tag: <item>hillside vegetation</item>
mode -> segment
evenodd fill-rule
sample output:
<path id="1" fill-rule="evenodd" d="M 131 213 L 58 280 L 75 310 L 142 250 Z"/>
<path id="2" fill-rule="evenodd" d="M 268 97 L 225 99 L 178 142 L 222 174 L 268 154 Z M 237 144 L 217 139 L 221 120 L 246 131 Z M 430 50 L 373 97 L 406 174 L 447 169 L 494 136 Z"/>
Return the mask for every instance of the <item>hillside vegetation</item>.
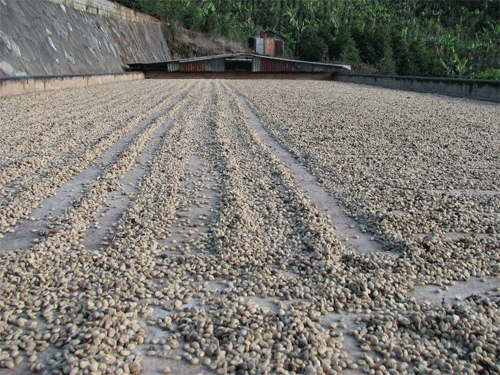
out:
<path id="1" fill-rule="evenodd" d="M 285 55 L 313 61 L 333 61 L 353 64 L 356 71 L 367 71 L 388 74 L 465 78 L 500 79 L 500 0 L 409 1 L 401 0 L 247 0 L 239 1 L 217 0 L 119 0 L 120 3 L 170 22 L 166 32 L 170 38 L 178 26 L 244 41 L 263 30 L 272 30 L 285 37 Z"/>

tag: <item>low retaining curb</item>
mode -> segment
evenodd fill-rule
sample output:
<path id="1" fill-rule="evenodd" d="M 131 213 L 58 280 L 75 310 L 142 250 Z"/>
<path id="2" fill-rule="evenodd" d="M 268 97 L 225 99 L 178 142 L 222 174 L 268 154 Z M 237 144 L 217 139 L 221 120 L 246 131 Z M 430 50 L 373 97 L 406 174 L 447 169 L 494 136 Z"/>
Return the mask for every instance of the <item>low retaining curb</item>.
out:
<path id="1" fill-rule="evenodd" d="M 144 79 L 144 73 L 140 72 L 134 72 L 130 73 L 115 73 L 93 74 L 71 75 L 26 76 L 18 77 L 0 77 L 0 97 L 8 97 L 33 92 L 48 91 L 69 88 L 84 87 L 109 83 L 126 81 Z"/>
<path id="2" fill-rule="evenodd" d="M 358 74 L 346 74 L 342 73 L 333 75 L 333 81 L 356 83 L 382 87 L 386 88 L 427 93 L 439 94 L 458 97 L 481 100 L 500 103 L 500 81 L 467 79 L 439 78 L 397 76 Z"/>

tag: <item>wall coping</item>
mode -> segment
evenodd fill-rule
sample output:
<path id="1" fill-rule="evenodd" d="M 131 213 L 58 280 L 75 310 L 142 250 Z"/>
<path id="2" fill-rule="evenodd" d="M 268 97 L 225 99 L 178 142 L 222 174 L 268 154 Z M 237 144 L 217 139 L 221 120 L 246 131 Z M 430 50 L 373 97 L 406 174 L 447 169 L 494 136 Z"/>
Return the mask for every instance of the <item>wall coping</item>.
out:
<path id="1" fill-rule="evenodd" d="M 362 77 L 373 78 L 388 78 L 398 80 L 417 80 L 429 82 L 457 83 L 462 84 L 486 84 L 494 86 L 500 86 L 500 80 L 474 79 L 455 78 L 439 77 L 408 76 L 387 75 L 373 74 L 365 74 L 351 73 L 337 72 L 336 76 Z"/>
<path id="2" fill-rule="evenodd" d="M 86 77 L 95 76 L 99 76 L 122 75 L 132 75 L 138 72 L 116 72 L 114 73 L 90 73 L 72 74 L 50 75 L 34 75 L 12 76 L 4 76 L 0 77 L 0 81 L 17 81 L 33 79 L 41 79 L 64 78 Z"/>
<path id="3" fill-rule="evenodd" d="M 360 84 L 391 89 L 443 95 L 457 97 L 500 103 L 500 81 L 496 80 L 472 79 L 429 77 L 384 75 L 368 74 L 336 73 L 338 74 L 332 74 L 332 80 L 342 82 L 346 82 L 354 84 Z"/>
<path id="4" fill-rule="evenodd" d="M 140 72 L 133 72 L 131 73 L 110 73 L 88 74 L 49 75 L 28 76 L 8 77 L 0 77 L 0 98 L 5 98 L 28 93 L 49 91 L 70 88 L 85 87 L 110 83 L 144 79 L 144 73 Z"/>

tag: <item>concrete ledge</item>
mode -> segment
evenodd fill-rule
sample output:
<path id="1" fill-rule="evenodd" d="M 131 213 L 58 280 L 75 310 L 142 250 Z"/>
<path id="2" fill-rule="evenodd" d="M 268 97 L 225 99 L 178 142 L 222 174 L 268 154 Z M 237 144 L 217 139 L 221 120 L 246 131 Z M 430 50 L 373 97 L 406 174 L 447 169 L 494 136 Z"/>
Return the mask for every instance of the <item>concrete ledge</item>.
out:
<path id="1" fill-rule="evenodd" d="M 133 72 L 131 73 L 97 74 L 71 75 L 45 76 L 2 77 L 0 77 L 0 97 L 8 97 L 33 92 L 48 91 L 69 88 L 83 87 L 116 82 L 144 79 L 144 73 L 140 72 Z"/>
<path id="2" fill-rule="evenodd" d="M 393 89 L 438 94 L 500 103 L 500 81 L 486 80 L 460 79 L 419 77 L 397 76 L 345 74 L 333 74 L 332 79 L 336 81 L 370 85 Z"/>

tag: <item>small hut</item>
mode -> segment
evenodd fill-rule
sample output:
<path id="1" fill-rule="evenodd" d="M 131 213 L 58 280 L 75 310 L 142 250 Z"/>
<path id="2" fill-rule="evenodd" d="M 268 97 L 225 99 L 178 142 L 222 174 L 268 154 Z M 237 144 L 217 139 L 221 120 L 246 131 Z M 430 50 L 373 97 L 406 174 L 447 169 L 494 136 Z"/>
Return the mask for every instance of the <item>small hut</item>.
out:
<path id="1" fill-rule="evenodd" d="M 254 36 L 249 39 L 249 46 L 255 54 L 275 57 L 282 57 L 284 52 L 284 37 L 283 37 L 271 31 L 262 32 Z"/>

